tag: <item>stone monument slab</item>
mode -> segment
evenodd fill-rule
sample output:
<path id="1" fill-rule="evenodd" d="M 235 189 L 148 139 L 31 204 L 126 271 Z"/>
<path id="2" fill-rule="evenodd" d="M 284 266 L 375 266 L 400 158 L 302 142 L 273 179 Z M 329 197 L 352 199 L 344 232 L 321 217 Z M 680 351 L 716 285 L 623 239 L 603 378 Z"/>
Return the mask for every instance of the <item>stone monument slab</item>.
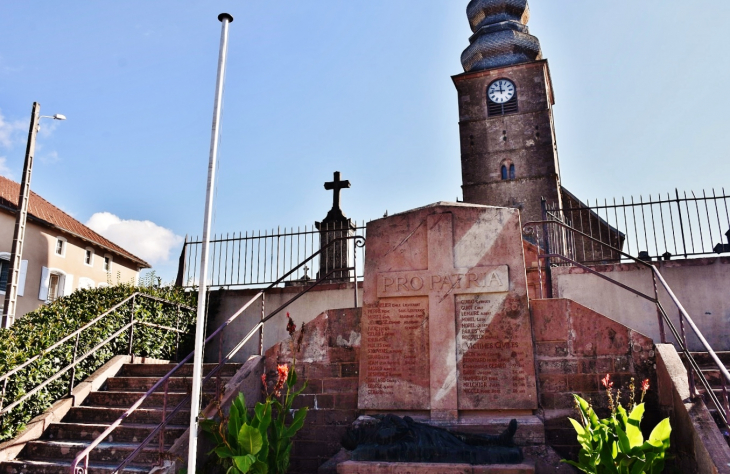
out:
<path id="1" fill-rule="evenodd" d="M 433 205 L 370 222 L 368 226 L 365 268 L 363 320 L 359 397 L 359 408 L 366 410 L 430 411 L 432 420 L 456 420 L 459 410 L 533 410 L 537 405 L 531 331 L 528 308 L 526 277 L 519 214 L 518 210 L 458 203 L 438 203 Z"/>

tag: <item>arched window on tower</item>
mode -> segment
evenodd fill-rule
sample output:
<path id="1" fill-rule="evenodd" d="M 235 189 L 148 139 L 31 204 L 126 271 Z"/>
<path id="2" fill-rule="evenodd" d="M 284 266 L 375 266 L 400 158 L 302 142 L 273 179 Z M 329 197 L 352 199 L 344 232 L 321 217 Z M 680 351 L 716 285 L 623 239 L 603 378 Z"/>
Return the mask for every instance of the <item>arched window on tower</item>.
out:
<path id="1" fill-rule="evenodd" d="M 515 178 L 515 168 L 514 164 L 510 164 L 509 169 L 509 179 L 514 180 Z"/>
<path id="2" fill-rule="evenodd" d="M 501 167 L 501 178 L 502 180 L 506 180 L 508 179 L 508 175 L 507 166 L 503 164 Z"/>

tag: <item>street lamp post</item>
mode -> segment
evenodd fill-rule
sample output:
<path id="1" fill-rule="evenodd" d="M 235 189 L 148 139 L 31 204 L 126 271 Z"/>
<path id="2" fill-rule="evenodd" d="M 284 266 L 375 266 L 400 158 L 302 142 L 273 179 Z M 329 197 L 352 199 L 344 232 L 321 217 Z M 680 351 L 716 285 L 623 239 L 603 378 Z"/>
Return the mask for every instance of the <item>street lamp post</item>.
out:
<path id="1" fill-rule="evenodd" d="M 35 151 L 36 138 L 41 118 L 51 118 L 57 120 L 66 120 L 65 116 L 58 114 L 51 116 L 40 116 L 40 104 L 34 101 L 32 109 L 29 132 L 18 202 L 18 211 L 16 218 L 9 268 L 8 281 L 6 289 L 2 322 L 2 328 L 9 328 L 14 322 L 16 311 L 18 286 L 24 241 L 30 192 L 31 174 Z"/>

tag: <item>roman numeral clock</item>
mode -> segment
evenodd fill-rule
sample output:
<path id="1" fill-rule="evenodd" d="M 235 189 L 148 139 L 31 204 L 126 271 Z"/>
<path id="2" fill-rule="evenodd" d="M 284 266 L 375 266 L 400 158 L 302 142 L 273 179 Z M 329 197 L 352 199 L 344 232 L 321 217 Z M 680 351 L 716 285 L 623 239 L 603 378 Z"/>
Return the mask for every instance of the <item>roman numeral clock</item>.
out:
<path id="1" fill-rule="evenodd" d="M 515 84 L 508 79 L 497 79 L 488 86 L 487 93 L 489 102 L 488 106 L 489 110 L 489 115 L 502 115 L 509 113 L 517 112 L 517 101 Z"/>

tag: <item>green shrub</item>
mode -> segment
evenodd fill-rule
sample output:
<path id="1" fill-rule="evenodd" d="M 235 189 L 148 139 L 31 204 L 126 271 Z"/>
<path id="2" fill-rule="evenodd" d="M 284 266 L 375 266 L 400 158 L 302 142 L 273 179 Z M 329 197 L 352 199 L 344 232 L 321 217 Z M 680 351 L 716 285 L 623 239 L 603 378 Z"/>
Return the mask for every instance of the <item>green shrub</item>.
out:
<path id="1" fill-rule="evenodd" d="M 136 292 L 146 294 L 191 307 L 195 307 L 197 294 L 173 287 L 155 288 L 121 284 L 111 287 L 79 290 L 18 319 L 10 329 L 0 329 L 0 374 L 4 374 L 36 355 Z M 7 406 L 68 365 L 72 362 L 75 338 L 70 340 L 40 358 L 8 379 L 2 406 Z M 10 412 L 0 416 L 0 441 L 12 438 L 29 421 L 67 394 L 71 373 L 70 371 Z M 182 357 L 191 351 L 195 316 L 193 311 L 180 310 L 179 322 L 175 306 L 139 296 L 135 300 L 134 319 L 171 327 L 178 327 L 185 332 L 180 337 L 178 354 Z M 140 356 L 165 359 L 175 359 L 177 332 L 136 324 L 134 328 L 133 353 Z M 113 334 L 130 321 L 132 304 L 127 303 L 80 334 L 78 352 L 79 357 Z M 124 332 L 76 366 L 75 384 L 84 379 L 116 355 L 128 353 L 129 331 Z"/>
<path id="2" fill-rule="evenodd" d="M 644 439 L 640 426 L 645 408 L 643 401 L 644 396 L 649 387 L 649 381 L 645 380 L 642 384 L 641 404 L 634 404 L 634 396 L 633 377 L 630 387 L 628 412 L 621 404 L 619 391 L 613 392 L 613 384 L 608 374 L 602 381 L 607 393 L 611 415 L 604 419 L 599 419 L 590 404 L 578 395 L 574 395 L 579 415 L 580 421 L 569 418 L 577 434 L 577 438 L 581 447 L 577 461 L 562 460 L 588 474 L 661 474 L 664 470 L 667 450 L 669 449 L 671 429 L 669 418 L 662 420 L 652 431 L 648 439 Z"/>

